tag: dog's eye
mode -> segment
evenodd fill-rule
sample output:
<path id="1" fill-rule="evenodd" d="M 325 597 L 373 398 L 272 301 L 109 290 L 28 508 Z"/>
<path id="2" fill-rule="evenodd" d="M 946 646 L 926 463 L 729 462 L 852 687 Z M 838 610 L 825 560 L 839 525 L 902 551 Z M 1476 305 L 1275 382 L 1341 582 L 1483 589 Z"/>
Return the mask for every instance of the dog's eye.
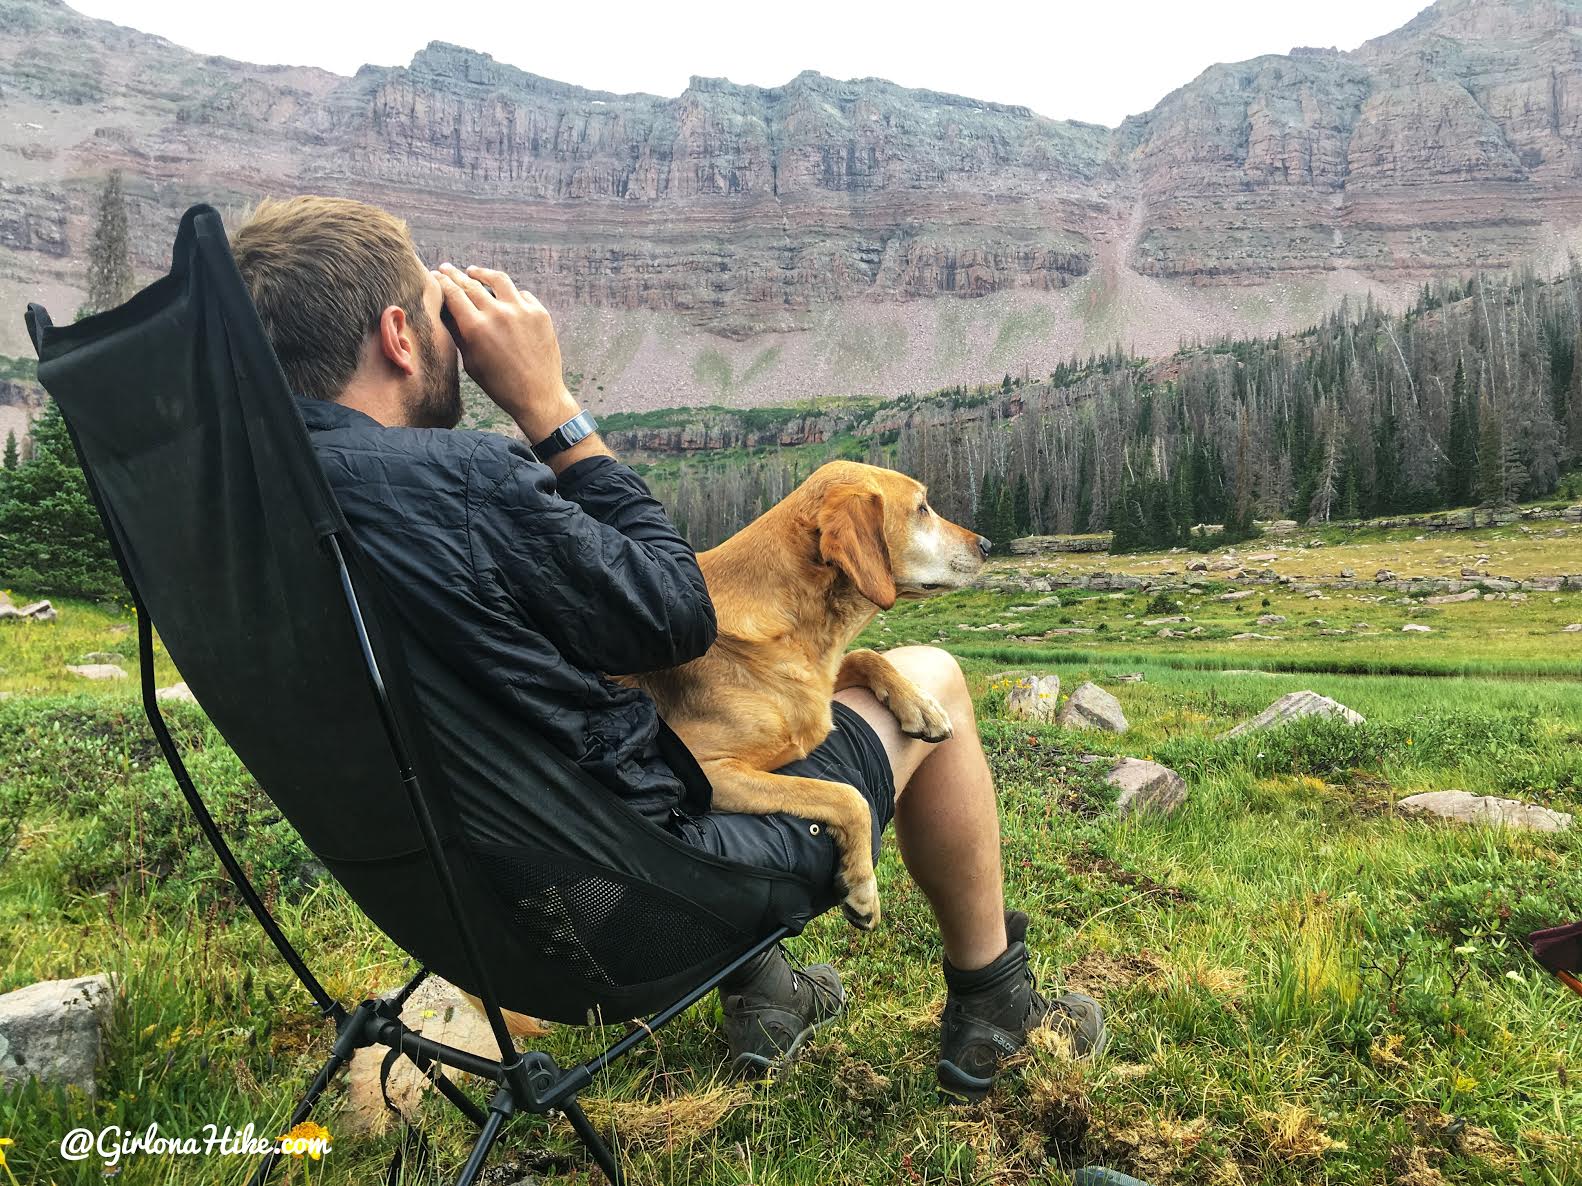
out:
<path id="1" fill-rule="evenodd" d="M 919 514 L 927 514 L 929 511 L 929 506 L 925 503 L 919 503 L 917 510 Z"/>

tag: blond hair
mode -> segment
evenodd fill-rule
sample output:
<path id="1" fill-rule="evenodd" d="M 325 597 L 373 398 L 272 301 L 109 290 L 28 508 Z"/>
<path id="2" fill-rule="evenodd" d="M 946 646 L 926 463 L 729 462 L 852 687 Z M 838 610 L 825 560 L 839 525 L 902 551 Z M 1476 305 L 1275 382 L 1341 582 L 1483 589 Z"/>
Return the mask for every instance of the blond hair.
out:
<path id="1" fill-rule="evenodd" d="M 232 252 L 289 383 L 298 394 L 326 400 L 336 400 L 356 372 L 367 336 L 377 328 L 384 307 L 399 305 L 420 333 L 430 329 L 421 301 L 426 277 L 405 222 L 381 208 L 352 200 L 318 196 L 263 201 L 231 238 Z"/>

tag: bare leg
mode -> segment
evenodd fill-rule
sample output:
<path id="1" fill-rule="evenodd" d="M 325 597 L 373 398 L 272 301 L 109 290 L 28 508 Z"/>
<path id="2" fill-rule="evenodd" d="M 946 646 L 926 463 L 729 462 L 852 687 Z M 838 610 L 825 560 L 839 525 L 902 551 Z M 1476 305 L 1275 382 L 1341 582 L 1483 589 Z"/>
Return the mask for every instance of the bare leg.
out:
<path id="1" fill-rule="evenodd" d="M 930 903 L 939 925 L 946 957 L 953 966 L 966 972 L 986 966 L 1006 950 L 999 826 L 994 788 L 977 730 L 972 702 L 958 664 L 948 653 L 933 647 L 905 647 L 885 652 L 885 657 L 899 672 L 938 700 L 952 717 L 953 737 L 935 744 L 904 736 L 894 715 L 867 689 L 846 688 L 835 697 L 855 710 L 875 729 L 890 759 L 897 787 L 895 829 L 900 852 L 909 872 Z"/>

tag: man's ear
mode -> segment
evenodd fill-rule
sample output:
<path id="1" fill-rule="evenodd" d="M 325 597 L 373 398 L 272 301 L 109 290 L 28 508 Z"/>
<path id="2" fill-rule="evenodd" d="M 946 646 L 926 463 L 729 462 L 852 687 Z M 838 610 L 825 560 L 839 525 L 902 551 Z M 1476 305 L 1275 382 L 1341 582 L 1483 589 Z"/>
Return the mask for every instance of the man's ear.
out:
<path id="1" fill-rule="evenodd" d="M 884 513 L 882 497 L 872 490 L 838 488 L 826 495 L 818 515 L 820 557 L 845 574 L 866 599 L 883 609 L 890 609 L 898 598 L 884 531 Z"/>
<path id="2" fill-rule="evenodd" d="M 409 377 L 416 372 L 419 355 L 419 345 L 415 329 L 403 308 L 398 305 L 389 305 L 383 309 L 375 332 L 380 352 L 390 365 Z"/>

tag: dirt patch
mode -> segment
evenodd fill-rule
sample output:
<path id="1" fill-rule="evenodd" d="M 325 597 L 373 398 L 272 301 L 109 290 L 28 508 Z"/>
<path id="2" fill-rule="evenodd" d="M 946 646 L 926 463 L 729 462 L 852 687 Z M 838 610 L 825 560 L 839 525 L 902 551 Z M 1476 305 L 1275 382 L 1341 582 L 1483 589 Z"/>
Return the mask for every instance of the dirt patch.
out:
<path id="1" fill-rule="evenodd" d="M 1128 870 L 1113 860 L 1090 850 L 1080 850 L 1066 855 L 1065 864 L 1073 874 L 1100 879 L 1118 885 L 1136 890 L 1145 897 L 1155 897 L 1178 903 L 1192 901 L 1192 895 L 1181 887 L 1165 885 L 1146 875 Z"/>
<path id="2" fill-rule="evenodd" d="M 1165 967 L 1144 950 L 1135 954 L 1112 954 L 1091 950 L 1064 971 L 1063 980 L 1064 988 L 1099 998 L 1145 981 L 1160 981 Z"/>

